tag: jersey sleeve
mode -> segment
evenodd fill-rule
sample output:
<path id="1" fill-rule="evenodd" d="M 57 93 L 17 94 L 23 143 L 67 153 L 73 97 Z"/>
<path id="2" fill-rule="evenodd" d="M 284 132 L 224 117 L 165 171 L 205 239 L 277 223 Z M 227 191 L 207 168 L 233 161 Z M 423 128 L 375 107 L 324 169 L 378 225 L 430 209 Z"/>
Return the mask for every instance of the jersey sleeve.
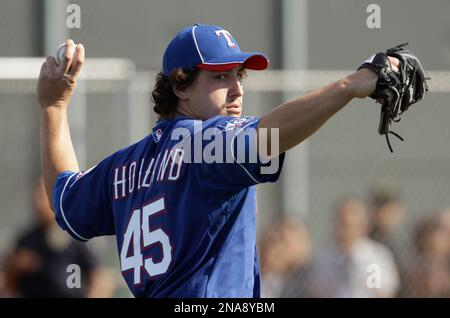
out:
<path id="1" fill-rule="evenodd" d="M 107 163 L 104 161 L 84 172 L 78 172 L 66 171 L 58 175 L 53 188 L 53 204 L 56 220 L 60 227 L 69 233 L 71 236 L 80 241 L 86 241 L 94 237 L 115 234 L 114 221 L 110 201 L 109 181 L 110 181 L 109 171 Z"/>
<path id="2" fill-rule="evenodd" d="M 238 190 L 261 183 L 274 182 L 279 178 L 281 172 L 284 159 L 284 153 L 267 162 L 262 161 L 256 149 L 256 132 L 260 119 L 255 117 L 227 117 L 219 116 L 205 122 L 203 129 L 203 139 L 206 140 L 203 145 L 203 160 L 202 167 L 203 175 L 212 191 L 217 191 Z M 217 150 L 223 151 L 218 155 Z"/>

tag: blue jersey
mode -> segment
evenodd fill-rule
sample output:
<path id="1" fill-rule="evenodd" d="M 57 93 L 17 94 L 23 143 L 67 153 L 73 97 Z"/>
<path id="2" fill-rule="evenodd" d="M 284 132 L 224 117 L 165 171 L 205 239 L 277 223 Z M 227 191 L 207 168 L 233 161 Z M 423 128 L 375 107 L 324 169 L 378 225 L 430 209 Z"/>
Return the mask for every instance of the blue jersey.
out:
<path id="1" fill-rule="evenodd" d="M 255 135 L 247 132 L 254 132 L 260 120 L 254 117 L 231 117 L 217 116 L 205 121 L 182 117 L 158 122 L 152 133 L 142 140 L 110 156 L 91 169 L 83 172 L 65 171 L 58 176 L 53 189 L 53 202 L 57 223 L 77 240 L 86 241 L 96 236 L 116 235 L 117 246 L 122 274 L 135 297 L 260 297 L 260 283 L 258 259 L 256 248 L 256 184 L 276 181 L 280 174 L 284 153 L 270 162 L 262 162 L 257 155 L 256 160 L 249 160 L 255 147 Z M 272 164 L 276 159 L 279 163 L 271 173 L 262 173 L 262 169 Z"/>

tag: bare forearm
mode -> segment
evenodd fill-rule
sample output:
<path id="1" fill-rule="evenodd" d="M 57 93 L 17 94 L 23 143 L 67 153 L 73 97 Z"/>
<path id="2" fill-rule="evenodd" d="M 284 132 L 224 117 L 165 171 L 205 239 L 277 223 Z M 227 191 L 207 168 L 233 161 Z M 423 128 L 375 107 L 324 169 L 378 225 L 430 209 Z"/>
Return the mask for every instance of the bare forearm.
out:
<path id="1" fill-rule="evenodd" d="M 278 153 L 282 153 L 290 149 L 305 140 L 321 127 L 326 121 L 345 106 L 349 101 L 355 97 L 363 97 L 368 95 L 375 88 L 376 82 L 376 76 L 370 72 L 360 71 L 352 74 L 345 78 L 316 91 L 312 92 L 307 95 L 287 102 L 279 106 L 262 118 L 257 129 L 268 128 L 268 146 L 273 145 L 274 141 L 270 141 L 270 129 L 274 128 L 279 129 L 279 148 Z M 274 151 L 269 150 L 270 156 L 277 155 Z"/>
<path id="2" fill-rule="evenodd" d="M 56 179 L 57 175 L 66 170 L 78 171 L 79 169 L 71 138 L 69 128 L 66 108 L 48 107 L 41 110 L 41 158 L 43 175 L 45 183 L 46 190 L 50 200 L 52 200 L 52 188 Z"/>
<path id="3" fill-rule="evenodd" d="M 318 91 L 313 92 L 305 96 L 287 102 L 279 106 L 262 118 L 258 128 L 279 128 L 279 152 L 281 153 L 286 151 L 305 140 L 324 124 L 328 119 L 350 101 L 350 97 L 344 93 L 344 89 L 341 82 L 336 82 Z"/>
<path id="4" fill-rule="evenodd" d="M 50 206 L 52 206 L 52 188 L 58 174 L 66 170 L 77 171 L 79 170 L 70 134 L 67 115 L 67 110 L 73 93 L 76 87 L 77 79 L 84 63 L 84 47 L 80 44 L 76 46 L 72 40 L 66 40 L 65 55 L 64 61 L 58 66 L 52 56 L 47 57 L 41 68 L 37 84 L 37 99 L 40 106 L 41 120 L 41 155 L 42 173 L 47 194 L 50 202 Z"/>

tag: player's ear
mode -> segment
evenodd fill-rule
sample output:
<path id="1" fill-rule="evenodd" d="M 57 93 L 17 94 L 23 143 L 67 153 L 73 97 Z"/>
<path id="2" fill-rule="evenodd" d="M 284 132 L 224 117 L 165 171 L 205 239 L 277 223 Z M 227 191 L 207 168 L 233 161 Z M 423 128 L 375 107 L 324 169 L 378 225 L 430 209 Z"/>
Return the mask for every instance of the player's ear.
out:
<path id="1" fill-rule="evenodd" d="M 178 98 L 178 99 L 183 100 L 189 100 L 190 94 L 189 95 L 188 89 L 181 89 L 176 86 L 178 85 L 172 84 L 172 89 L 174 93 Z"/>

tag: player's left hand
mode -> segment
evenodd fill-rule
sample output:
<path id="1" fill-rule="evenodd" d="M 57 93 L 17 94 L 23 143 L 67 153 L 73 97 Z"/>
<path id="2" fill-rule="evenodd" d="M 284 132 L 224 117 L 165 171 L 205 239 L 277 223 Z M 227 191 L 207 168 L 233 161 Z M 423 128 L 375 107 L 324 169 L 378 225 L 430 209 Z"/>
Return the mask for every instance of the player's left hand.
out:
<path id="1" fill-rule="evenodd" d="M 391 69 L 392 67 L 393 71 L 398 73 L 400 65 L 400 61 L 399 59 L 394 57 L 388 56 L 388 58 L 391 64 Z M 376 103 L 382 104 L 383 102 L 383 98 L 380 97 L 376 99 Z M 373 93 L 372 91 L 371 95 Z"/>
<path id="2" fill-rule="evenodd" d="M 53 56 L 48 56 L 42 66 L 41 69 L 37 85 L 37 96 L 40 106 L 44 109 L 50 107 L 67 108 L 69 104 L 77 83 L 77 80 L 83 66 L 85 58 L 85 52 L 84 47 L 81 43 L 77 45 L 70 39 L 66 41 L 66 46 L 65 57 L 61 64 L 58 67 Z"/>
<path id="3" fill-rule="evenodd" d="M 350 82 L 351 97 L 362 98 L 368 97 L 373 94 L 375 90 L 377 85 L 378 77 L 376 73 L 369 69 L 363 68 L 352 74 L 347 78 Z M 393 71 L 398 72 L 400 64 L 399 58 L 392 57 L 388 57 Z"/>
<path id="4" fill-rule="evenodd" d="M 402 114 L 410 108 L 410 106 L 422 100 L 428 89 L 427 81 L 429 78 L 425 76 L 425 72 L 417 56 L 413 53 L 402 48 L 409 43 L 405 43 L 376 54 L 375 54 L 367 60 L 358 68 L 358 72 L 365 71 L 370 71 L 377 75 L 377 81 L 373 91 L 369 96 L 382 104 L 380 124 L 378 130 L 380 135 L 385 135 L 391 152 L 393 151 L 389 141 L 388 135 L 392 134 L 402 140 L 403 138 L 391 130 L 392 123 L 400 121 Z"/>

